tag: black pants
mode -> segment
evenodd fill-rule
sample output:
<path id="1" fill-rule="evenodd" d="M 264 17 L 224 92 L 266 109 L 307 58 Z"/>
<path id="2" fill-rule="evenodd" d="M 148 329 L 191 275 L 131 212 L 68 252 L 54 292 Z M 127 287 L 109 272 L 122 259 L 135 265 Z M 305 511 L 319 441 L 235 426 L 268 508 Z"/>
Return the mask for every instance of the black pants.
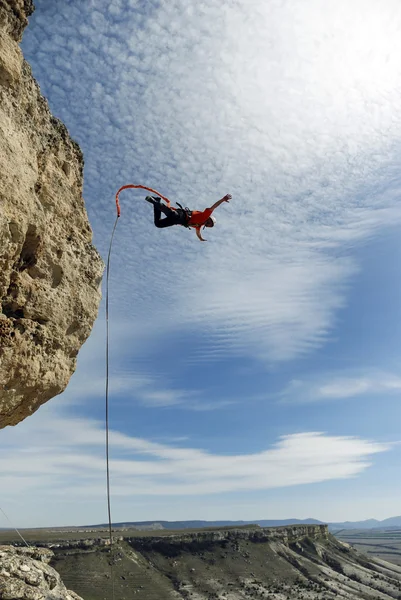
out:
<path id="1" fill-rule="evenodd" d="M 187 216 L 184 210 L 179 208 L 175 210 L 161 203 L 155 204 L 154 205 L 154 223 L 156 227 L 161 228 L 169 227 L 175 225 L 187 225 Z M 162 212 L 165 216 L 165 218 L 161 218 Z"/>

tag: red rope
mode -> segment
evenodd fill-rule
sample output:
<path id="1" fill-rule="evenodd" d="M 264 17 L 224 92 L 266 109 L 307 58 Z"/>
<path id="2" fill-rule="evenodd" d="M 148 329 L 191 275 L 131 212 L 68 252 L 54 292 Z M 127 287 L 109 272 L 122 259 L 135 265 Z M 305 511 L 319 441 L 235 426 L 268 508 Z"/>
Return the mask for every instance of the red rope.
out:
<path id="1" fill-rule="evenodd" d="M 153 193 L 162 199 L 166 202 L 169 207 L 171 203 L 170 200 L 158 192 L 158 191 L 148 187 L 140 185 L 129 184 L 123 186 L 117 191 L 116 196 L 116 200 L 117 218 L 120 217 L 121 213 L 120 205 L 119 200 L 119 196 L 120 192 L 126 189 L 132 188 L 135 189 L 143 189 L 149 191 Z"/>

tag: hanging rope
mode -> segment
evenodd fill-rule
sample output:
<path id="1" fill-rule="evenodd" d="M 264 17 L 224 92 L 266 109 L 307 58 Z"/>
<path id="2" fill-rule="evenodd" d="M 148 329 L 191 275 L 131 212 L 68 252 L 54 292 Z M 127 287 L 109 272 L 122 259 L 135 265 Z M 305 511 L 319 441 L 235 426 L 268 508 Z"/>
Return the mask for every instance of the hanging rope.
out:
<path id="1" fill-rule="evenodd" d="M 107 502 L 108 508 L 109 530 L 110 545 L 112 545 L 112 526 L 111 511 L 110 488 L 109 450 L 109 285 L 110 263 L 111 253 L 113 240 L 119 216 L 117 216 L 113 229 L 109 249 L 107 263 L 106 286 L 106 404 L 105 408 L 106 418 L 106 460 L 107 482 Z"/>
<path id="2" fill-rule="evenodd" d="M 117 192 L 115 197 L 117 214 L 111 237 L 107 260 L 106 279 L 106 375 L 105 398 L 105 417 L 106 439 L 106 467 L 107 489 L 108 525 L 109 532 L 110 554 L 111 577 L 112 585 L 112 596 L 114 600 L 114 582 L 113 559 L 112 551 L 113 551 L 112 527 L 111 504 L 110 481 L 109 450 L 109 283 L 111 255 L 113 240 L 118 220 L 121 214 L 119 199 L 120 192 L 126 189 L 143 189 L 155 194 L 161 198 L 170 206 L 170 200 L 158 192 L 158 191 L 148 187 L 140 185 L 128 184 L 120 188 Z"/>
<path id="3" fill-rule="evenodd" d="M 110 263 L 111 253 L 113 240 L 119 216 L 121 216 L 118 214 L 115 221 L 113 229 L 108 253 L 106 277 L 106 385 L 105 394 L 106 398 L 105 405 L 106 445 L 106 464 L 107 486 L 107 497 L 108 517 L 109 531 L 110 553 L 111 580 L 112 584 L 112 598 L 114 599 L 114 581 L 113 560 L 112 549 L 113 551 L 112 528 L 111 503 L 110 484 L 109 451 L 109 285 Z"/>
<path id="4" fill-rule="evenodd" d="M 14 529 L 25 545 L 29 548 L 29 546 L 28 544 L 16 527 L 14 527 L 7 515 L 1 507 L 0 508 L 0 512 L 4 515 L 6 519 L 10 524 L 12 528 L 13 529 Z"/>

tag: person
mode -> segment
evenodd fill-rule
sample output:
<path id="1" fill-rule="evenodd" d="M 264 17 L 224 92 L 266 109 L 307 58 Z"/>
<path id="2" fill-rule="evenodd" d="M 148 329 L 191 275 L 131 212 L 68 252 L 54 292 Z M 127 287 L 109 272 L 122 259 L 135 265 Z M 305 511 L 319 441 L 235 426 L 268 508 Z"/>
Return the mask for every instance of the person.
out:
<path id="1" fill-rule="evenodd" d="M 218 207 L 224 202 L 228 202 L 233 197 L 229 194 L 227 194 L 210 207 L 202 211 L 191 210 L 183 207 L 178 203 L 178 208 L 169 207 L 163 203 L 160 197 L 152 196 L 146 196 L 145 200 L 152 204 L 154 208 L 154 223 L 156 227 L 161 228 L 169 227 L 175 225 L 181 225 L 188 228 L 194 227 L 199 241 L 206 241 L 201 234 L 201 228 L 207 227 L 208 228 L 214 227 L 216 220 L 212 213 Z M 162 212 L 166 216 L 162 219 Z"/>

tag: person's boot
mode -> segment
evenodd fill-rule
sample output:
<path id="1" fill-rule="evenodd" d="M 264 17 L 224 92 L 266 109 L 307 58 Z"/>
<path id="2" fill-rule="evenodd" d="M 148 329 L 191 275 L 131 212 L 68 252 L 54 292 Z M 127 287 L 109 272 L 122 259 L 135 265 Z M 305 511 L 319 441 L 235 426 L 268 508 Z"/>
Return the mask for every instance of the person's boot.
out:
<path id="1" fill-rule="evenodd" d="M 154 205 L 156 204 L 160 204 L 161 200 L 161 198 L 159 197 L 146 196 L 145 199 L 145 200 Z"/>

